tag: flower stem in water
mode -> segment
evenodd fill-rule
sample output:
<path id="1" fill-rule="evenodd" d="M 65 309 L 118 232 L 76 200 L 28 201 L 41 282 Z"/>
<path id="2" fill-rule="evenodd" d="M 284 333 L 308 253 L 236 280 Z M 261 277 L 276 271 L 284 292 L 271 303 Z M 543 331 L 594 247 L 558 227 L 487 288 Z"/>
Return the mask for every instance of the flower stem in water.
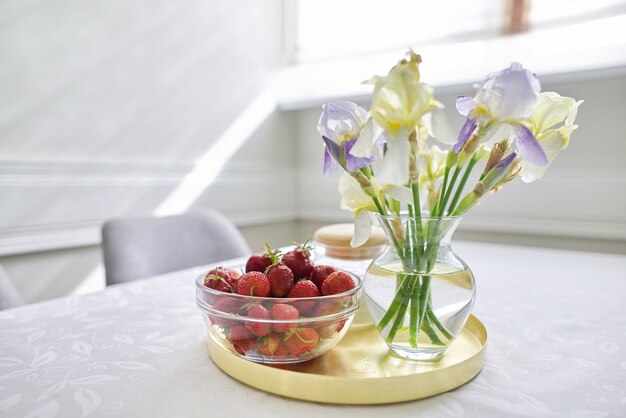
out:
<path id="1" fill-rule="evenodd" d="M 419 324 L 419 311 L 420 303 L 419 301 L 420 285 L 418 281 L 415 286 L 418 287 L 412 291 L 410 302 L 410 315 L 409 338 L 409 342 L 412 347 L 417 348 L 418 344 Z"/>
<path id="2" fill-rule="evenodd" d="M 434 313 L 434 312 L 431 305 L 429 304 L 427 315 L 428 318 L 430 322 L 434 324 L 447 339 L 453 339 L 454 337 L 447 329 L 438 319 Z"/>

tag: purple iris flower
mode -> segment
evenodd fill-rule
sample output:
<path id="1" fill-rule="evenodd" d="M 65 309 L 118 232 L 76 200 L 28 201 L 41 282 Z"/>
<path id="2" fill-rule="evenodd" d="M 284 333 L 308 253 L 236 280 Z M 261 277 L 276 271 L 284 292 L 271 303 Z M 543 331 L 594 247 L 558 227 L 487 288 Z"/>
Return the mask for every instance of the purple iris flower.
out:
<path id="1" fill-rule="evenodd" d="M 506 176 L 509 171 L 510 165 L 513 163 L 517 156 L 518 155 L 514 152 L 504 158 L 493 167 L 491 169 L 485 176 L 482 181 L 487 191 L 491 190 L 492 188 Z"/>
<path id="2" fill-rule="evenodd" d="M 470 112 L 476 108 L 476 103 L 472 97 L 464 96 L 458 96 L 455 103 L 457 111 L 464 116 L 468 116 Z"/>
<path id="3" fill-rule="evenodd" d="M 545 165 L 548 161 L 545 153 L 532 133 L 525 125 L 532 115 L 540 90 L 540 83 L 533 73 L 523 68 L 521 64 L 513 62 L 510 67 L 488 77 L 479 88 L 475 97 L 460 96 L 456 99 L 456 108 L 461 114 L 467 117 L 466 121 L 452 150 L 458 153 L 478 125 L 482 129 L 492 130 L 502 126 L 508 126 L 508 130 L 495 132 L 502 134 L 506 133 L 512 139 L 521 158 L 536 165 Z"/>
<path id="4" fill-rule="evenodd" d="M 328 175 L 334 171 L 338 166 L 342 166 L 346 171 L 353 172 L 369 165 L 375 160 L 375 157 L 364 158 L 360 157 L 356 157 L 349 152 L 357 141 L 357 136 L 345 141 L 340 145 L 325 136 L 321 136 L 326 146 L 324 162 L 324 175 Z"/>
<path id="5" fill-rule="evenodd" d="M 480 86 L 476 95 L 473 99 L 475 107 L 480 107 L 487 111 L 490 117 L 499 121 L 514 119 L 526 119 L 531 116 L 541 88 L 539 81 L 533 73 L 523 68 L 521 64 L 513 62 L 510 67 L 488 77 L 486 81 Z M 457 98 L 457 109 L 471 111 L 473 108 L 467 97 Z"/>
<path id="6" fill-rule="evenodd" d="M 502 168 L 508 168 L 517 156 L 517 154 L 513 152 L 496 164 L 495 167 Z"/>
<path id="7" fill-rule="evenodd" d="M 529 129 L 521 125 L 513 128 L 513 137 L 515 146 L 521 158 L 529 163 L 540 166 L 548 164 L 548 160 L 545 152 L 535 137 Z"/>
<path id="8" fill-rule="evenodd" d="M 474 131 L 477 125 L 477 120 L 473 118 L 468 117 L 465 122 L 459 133 L 456 144 L 452 148 L 454 152 L 458 154 L 462 148 L 465 143 L 469 138 Z"/>
<path id="9" fill-rule="evenodd" d="M 352 172 L 369 165 L 376 157 L 357 157 L 351 154 L 351 150 L 354 146 L 363 127 L 367 118 L 367 111 L 354 103 L 345 101 L 341 101 L 324 105 L 323 110 L 318 123 L 318 129 L 326 146 L 324 158 L 324 175 L 328 175 L 340 166 L 346 170 Z"/>

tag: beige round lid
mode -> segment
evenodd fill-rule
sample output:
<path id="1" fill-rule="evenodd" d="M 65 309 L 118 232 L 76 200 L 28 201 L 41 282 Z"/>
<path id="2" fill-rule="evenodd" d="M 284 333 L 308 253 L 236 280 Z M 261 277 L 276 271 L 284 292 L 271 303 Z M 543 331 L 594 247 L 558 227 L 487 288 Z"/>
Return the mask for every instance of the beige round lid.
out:
<path id="1" fill-rule="evenodd" d="M 313 237 L 315 241 L 328 246 L 338 246 L 351 248 L 350 243 L 352 239 L 354 230 L 354 224 L 350 223 L 344 223 L 340 224 L 333 224 L 322 227 L 316 230 Z M 384 245 L 387 243 L 386 236 L 382 228 L 373 225 L 371 234 L 369 238 L 361 247 L 376 247 Z"/>
<path id="2" fill-rule="evenodd" d="M 314 234 L 314 238 L 315 242 L 324 247 L 327 256 L 342 259 L 370 259 L 379 255 L 382 251 L 387 242 L 385 233 L 379 226 L 373 226 L 371 234 L 368 240 L 362 245 L 358 247 L 351 247 L 350 243 L 352 239 L 354 230 L 354 224 L 350 223 L 328 225 L 318 229 Z"/>

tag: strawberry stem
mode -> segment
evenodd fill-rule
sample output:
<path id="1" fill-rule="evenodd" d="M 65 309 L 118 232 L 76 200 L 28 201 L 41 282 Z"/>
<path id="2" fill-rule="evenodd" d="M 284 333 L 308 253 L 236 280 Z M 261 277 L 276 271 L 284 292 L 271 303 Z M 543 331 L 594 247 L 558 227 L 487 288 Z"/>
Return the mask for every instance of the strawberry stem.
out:
<path id="1" fill-rule="evenodd" d="M 310 237 L 303 243 L 298 243 L 294 241 L 292 243 L 296 248 L 307 252 L 313 250 L 313 246 L 312 245 L 308 245 L 314 240 L 312 239 L 314 238 Z"/>
<path id="2" fill-rule="evenodd" d="M 279 249 L 274 250 L 271 247 L 268 243 L 265 243 L 266 253 L 269 257 L 272 262 L 272 264 L 275 264 L 279 262 L 279 259 L 281 254 L 281 250 Z"/>

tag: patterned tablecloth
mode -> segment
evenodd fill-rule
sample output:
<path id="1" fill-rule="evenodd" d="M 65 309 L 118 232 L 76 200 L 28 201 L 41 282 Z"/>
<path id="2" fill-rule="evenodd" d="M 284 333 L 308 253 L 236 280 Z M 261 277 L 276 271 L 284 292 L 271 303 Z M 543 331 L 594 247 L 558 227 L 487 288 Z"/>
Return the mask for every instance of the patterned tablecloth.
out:
<path id="1" fill-rule="evenodd" d="M 476 379 L 457 390 L 424 400 L 385 406 L 343 406 L 308 403 L 271 395 L 243 385 L 221 372 L 208 357 L 205 326 L 194 302 L 194 277 L 206 268 L 196 268 L 116 286 L 88 295 L 68 297 L 0 312 L 0 417 L 57 417 L 110 416 L 137 417 L 215 417 L 338 416 L 373 417 L 388 416 L 443 417 L 626 417 L 626 256 L 622 256 L 459 242 L 454 249 L 472 268 L 477 279 L 478 296 L 474 312 L 486 326 L 490 336 L 485 367 Z"/>

